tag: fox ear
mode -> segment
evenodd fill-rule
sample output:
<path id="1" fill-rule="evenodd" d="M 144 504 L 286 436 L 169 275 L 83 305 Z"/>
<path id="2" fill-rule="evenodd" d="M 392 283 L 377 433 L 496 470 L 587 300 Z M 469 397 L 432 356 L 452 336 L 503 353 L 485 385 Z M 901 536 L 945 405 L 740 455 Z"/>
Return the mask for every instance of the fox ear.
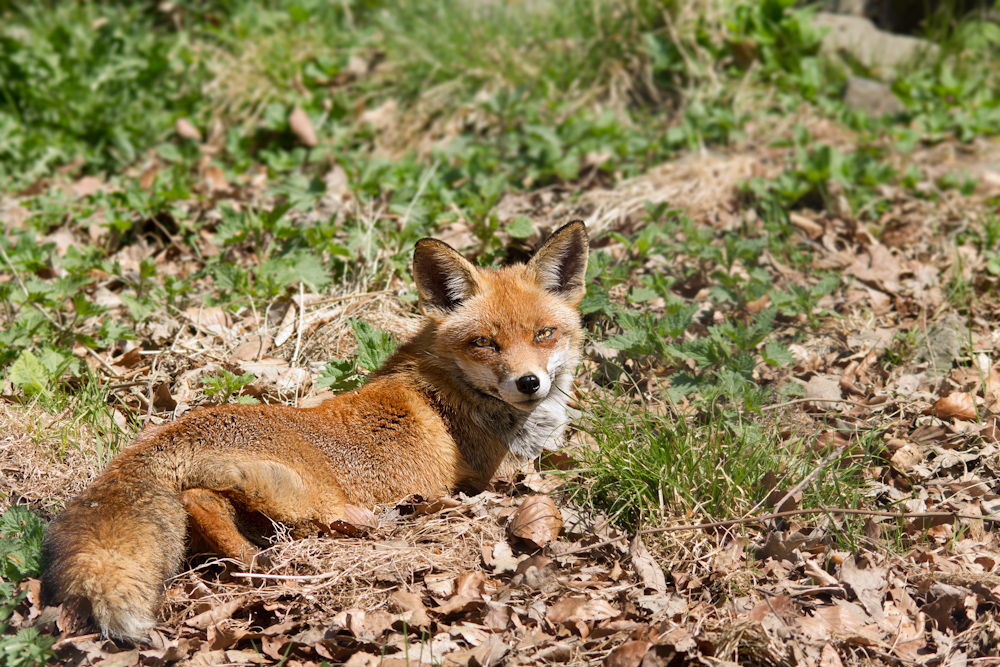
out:
<path id="1" fill-rule="evenodd" d="M 586 292 L 585 277 L 588 259 L 589 243 L 586 228 L 582 221 L 577 220 L 566 224 L 551 235 L 527 264 L 527 270 L 541 287 L 564 298 L 575 306 L 579 304 Z"/>
<path id="2" fill-rule="evenodd" d="M 426 238 L 418 241 L 414 250 L 413 275 L 418 294 L 420 311 L 429 316 L 435 314 L 443 315 L 452 311 L 464 301 L 475 294 L 479 288 L 476 276 L 477 269 L 459 253 L 445 243 L 436 239 Z"/>

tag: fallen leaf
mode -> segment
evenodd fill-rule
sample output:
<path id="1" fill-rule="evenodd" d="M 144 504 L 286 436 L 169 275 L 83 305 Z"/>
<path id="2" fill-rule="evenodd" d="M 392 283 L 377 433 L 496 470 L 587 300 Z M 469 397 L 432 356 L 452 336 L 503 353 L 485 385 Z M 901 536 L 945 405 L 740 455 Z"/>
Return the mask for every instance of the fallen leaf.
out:
<path id="1" fill-rule="evenodd" d="M 509 533 L 514 537 L 522 539 L 535 547 L 540 548 L 557 538 L 563 525 L 561 516 L 553 501 L 548 496 L 538 495 L 527 496 L 512 517 L 508 529 Z"/>
<path id="2" fill-rule="evenodd" d="M 606 601 L 602 599 L 593 599 L 578 597 L 568 597 L 560 600 L 551 606 L 546 614 L 546 619 L 553 624 L 605 620 L 619 616 L 621 612 L 615 609 Z"/>
<path id="3" fill-rule="evenodd" d="M 635 539 L 630 543 L 630 556 L 633 566 L 646 589 L 651 589 L 658 594 L 665 594 L 667 586 L 664 572 L 645 546 L 637 534 Z"/>
<path id="4" fill-rule="evenodd" d="M 289 125 L 291 130 L 303 145 L 310 148 L 315 147 L 319 143 L 312 123 L 308 116 L 300 106 L 296 106 L 289 115 Z"/>
<path id="5" fill-rule="evenodd" d="M 977 411 L 974 397 L 970 394 L 966 392 L 955 392 L 938 400 L 933 406 L 933 414 L 940 419 L 960 419 L 972 421 L 977 419 Z"/>
<path id="6" fill-rule="evenodd" d="M 378 520 L 374 513 L 369 509 L 346 503 L 344 511 L 344 520 L 354 526 L 370 530 L 374 530 L 378 528 Z"/>
<path id="7" fill-rule="evenodd" d="M 221 621 L 230 618 L 234 612 L 245 603 L 241 600 L 234 600 L 219 605 L 184 621 L 184 624 L 192 628 L 204 629 Z"/>
<path id="8" fill-rule="evenodd" d="M 187 119 L 179 116 L 175 122 L 175 130 L 181 138 L 198 142 L 201 142 L 202 136 L 199 130 Z"/>
<path id="9" fill-rule="evenodd" d="M 483 545 L 483 551 L 484 561 L 492 570 L 494 574 L 499 574 L 516 571 L 518 565 L 518 561 L 509 545 L 506 541 L 502 541 L 495 544 L 492 549 L 487 545 Z"/>
<path id="10" fill-rule="evenodd" d="M 637 640 L 627 642 L 619 646 L 609 653 L 603 663 L 604 667 L 638 667 L 642 662 L 644 657 L 649 649 L 653 645 L 650 641 Z"/>

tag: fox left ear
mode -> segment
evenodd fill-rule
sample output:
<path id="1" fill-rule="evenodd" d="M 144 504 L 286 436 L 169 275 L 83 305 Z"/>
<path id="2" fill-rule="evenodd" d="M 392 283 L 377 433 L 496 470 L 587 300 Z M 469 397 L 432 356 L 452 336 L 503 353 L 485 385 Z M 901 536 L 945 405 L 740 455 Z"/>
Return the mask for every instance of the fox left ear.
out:
<path id="1" fill-rule="evenodd" d="M 545 289 L 564 298 L 575 306 L 579 304 L 586 293 L 585 277 L 588 259 L 589 242 L 585 224 L 578 220 L 566 224 L 551 235 L 526 265 L 529 275 L 533 274 L 536 283 Z"/>

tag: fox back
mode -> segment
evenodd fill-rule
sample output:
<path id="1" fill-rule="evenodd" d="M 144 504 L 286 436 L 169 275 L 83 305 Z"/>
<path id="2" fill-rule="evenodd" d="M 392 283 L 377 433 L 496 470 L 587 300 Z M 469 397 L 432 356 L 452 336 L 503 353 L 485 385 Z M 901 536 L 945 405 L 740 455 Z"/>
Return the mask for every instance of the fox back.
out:
<path id="1" fill-rule="evenodd" d="M 48 568 L 43 576 L 43 598 L 49 603 L 84 604 L 103 634 L 133 642 L 143 641 L 155 624 L 166 580 L 180 570 L 186 541 L 249 565 L 267 543 L 271 521 L 287 525 L 298 538 L 343 518 L 346 504 L 365 506 L 395 502 L 411 494 L 431 495 L 483 488 L 505 461 L 531 459 L 547 444 L 558 445 L 567 420 L 566 405 L 584 337 L 577 308 L 584 294 L 588 246 L 585 225 L 575 221 L 554 232 L 527 264 L 491 269 L 478 268 L 440 240 L 422 239 L 414 249 L 413 275 L 426 324 L 414 338 L 402 345 L 362 387 L 305 410 L 281 406 L 222 406 L 197 410 L 172 423 L 148 428 L 48 527 L 44 548 Z"/>

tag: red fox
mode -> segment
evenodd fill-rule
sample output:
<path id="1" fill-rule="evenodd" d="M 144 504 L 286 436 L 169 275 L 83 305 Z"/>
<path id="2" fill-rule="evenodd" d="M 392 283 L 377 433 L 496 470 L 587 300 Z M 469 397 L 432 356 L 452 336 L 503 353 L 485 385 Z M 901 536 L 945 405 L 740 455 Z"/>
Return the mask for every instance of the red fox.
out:
<path id="1" fill-rule="evenodd" d="M 47 568 L 42 579 L 43 600 L 52 605 L 67 602 L 84 605 L 104 635 L 134 643 L 145 641 L 156 620 L 167 579 L 180 570 L 188 536 L 221 555 L 249 564 L 266 541 L 271 521 L 290 526 L 293 537 L 302 537 L 343 517 L 346 503 L 366 507 L 397 501 L 413 493 L 426 496 L 484 487 L 509 455 L 522 460 L 538 455 L 545 443 L 558 443 L 566 422 L 566 404 L 584 339 L 577 308 L 584 294 L 589 242 L 584 224 L 575 220 L 556 231 L 526 264 L 493 269 L 478 268 L 445 243 L 434 239 L 419 240 L 414 250 L 413 275 L 425 326 L 414 338 L 401 346 L 363 386 L 307 410 L 275 405 L 227 405 L 197 410 L 169 424 L 147 427 L 49 527 L 43 544 Z"/>

